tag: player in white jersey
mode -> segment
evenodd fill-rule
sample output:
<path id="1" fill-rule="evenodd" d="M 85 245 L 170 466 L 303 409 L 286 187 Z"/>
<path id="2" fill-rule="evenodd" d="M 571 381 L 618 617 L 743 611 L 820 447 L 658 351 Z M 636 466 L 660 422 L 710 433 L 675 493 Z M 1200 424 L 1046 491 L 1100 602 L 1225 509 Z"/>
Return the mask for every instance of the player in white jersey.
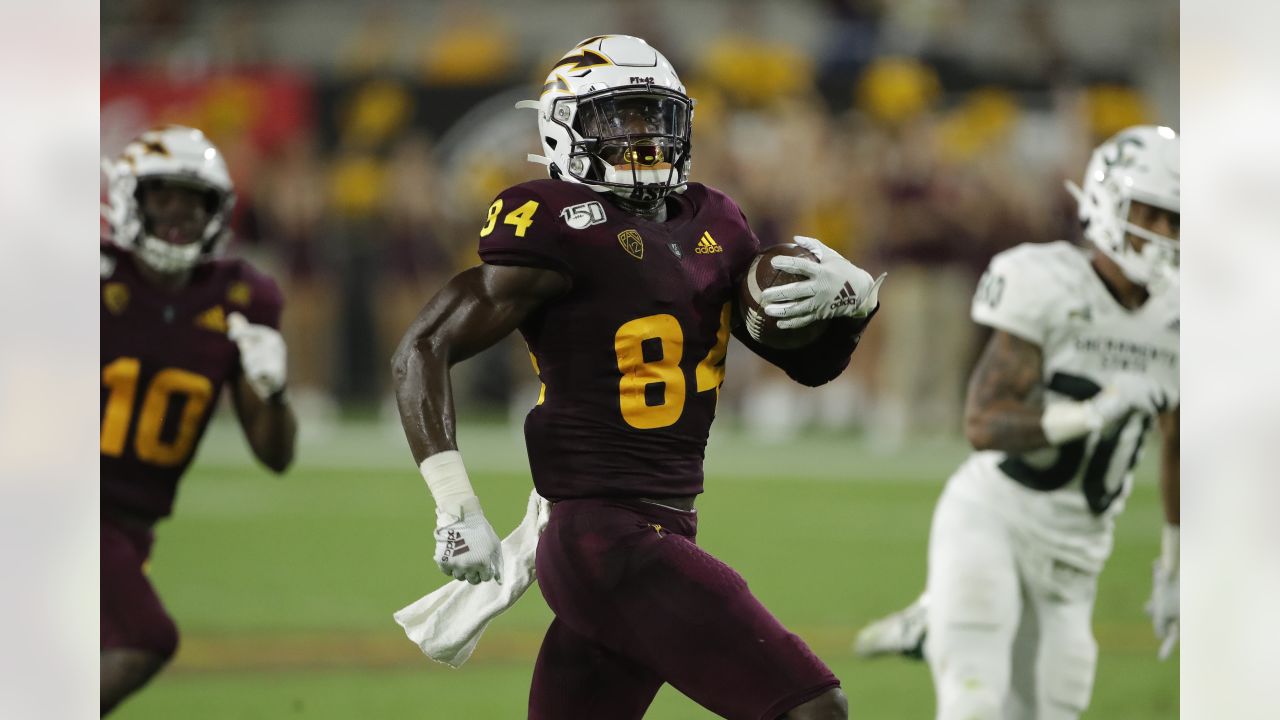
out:
<path id="1" fill-rule="evenodd" d="M 994 331 L 969 385 L 964 430 L 975 450 L 949 480 L 935 510 L 930 537 L 926 594 L 914 606 L 869 626 L 859 636 L 857 651 L 866 655 L 922 650 L 933 672 L 939 720 L 1066 719 L 1078 717 L 1090 702 L 1097 652 L 1090 624 L 1099 573 L 1111 551 L 1114 518 L 1121 512 L 1148 429 L 1157 424 L 1162 437 L 1160 479 L 1166 525 L 1150 609 L 1164 657 L 1176 642 L 1178 609 L 1179 438 L 1178 137 L 1169 127 L 1138 126 L 1123 131 L 1095 149 L 1081 188 L 1067 184 L 1078 200 L 1089 249 L 1064 242 L 1021 245 L 995 256 L 979 284 L 972 306 L 973 319 Z"/>

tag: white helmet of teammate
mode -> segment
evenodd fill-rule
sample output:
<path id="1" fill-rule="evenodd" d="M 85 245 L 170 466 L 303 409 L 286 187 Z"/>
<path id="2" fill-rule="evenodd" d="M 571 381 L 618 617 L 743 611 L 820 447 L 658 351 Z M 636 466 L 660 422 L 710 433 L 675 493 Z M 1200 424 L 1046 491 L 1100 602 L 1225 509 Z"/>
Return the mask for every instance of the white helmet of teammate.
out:
<path id="1" fill-rule="evenodd" d="M 127 145 L 116 159 L 102 161 L 108 182 L 109 204 L 103 208 L 117 244 L 131 248 L 142 261 L 159 272 L 172 273 L 188 270 L 202 260 L 219 254 L 229 238 L 229 220 L 235 198 L 233 186 L 222 153 L 197 129 L 175 125 L 147 130 Z M 163 182 L 184 185 L 206 193 L 208 201 L 209 218 L 197 243 L 174 244 L 155 235 L 140 206 L 140 192 L 149 182 Z"/>
<path id="2" fill-rule="evenodd" d="M 547 165 L 552 178 L 586 185 L 595 190 L 615 193 L 625 205 L 651 211 L 672 191 L 684 191 L 690 167 L 693 102 L 686 94 L 685 87 L 666 58 L 640 38 L 624 35 L 601 35 L 580 42 L 554 65 L 546 80 L 539 100 L 520 101 L 516 107 L 536 109 L 544 155 L 529 155 L 529 161 Z"/>
<path id="3" fill-rule="evenodd" d="M 1161 235 L 1129 221 L 1131 203 L 1135 201 L 1176 213 L 1180 210 L 1179 135 L 1169 127 L 1144 125 L 1126 128 L 1096 148 L 1087 167 L 1082 188 L 1069 181 L 1065 185 L 1079 203 L 1079 217 L 1083 224 L 1085 236 L 1116 262 L 1129 279 L 1144 286 L 1157 282 L 1176 279 L 1179 265 L 1179 244 L 1177 239 Z M 1139 252 L 1127 238 L 1131 234 L 1145 240 Z"/>

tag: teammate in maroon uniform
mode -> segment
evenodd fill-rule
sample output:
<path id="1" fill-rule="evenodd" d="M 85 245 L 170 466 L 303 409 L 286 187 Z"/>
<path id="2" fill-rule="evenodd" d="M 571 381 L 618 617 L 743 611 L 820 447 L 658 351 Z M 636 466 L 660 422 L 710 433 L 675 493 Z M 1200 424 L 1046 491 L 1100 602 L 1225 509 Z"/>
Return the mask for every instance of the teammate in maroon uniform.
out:
<path id="1" fill-rule="evenodd" d="M 115 240 L 101 247 L 101 706 L 103 715 L 149 680 L 177 649 L 177 630 L 143 571 L 153 540 L 152 526 L 171 511 L 178 481 L 190 462 L 224 384 L 229 381 L 237 414 L 254 454 L 275 473 L 283 472 L 292 460 L 296 425 L 285 395 L 285 346 L 277 329 L 283 300 L 275 283 L 242 260 L 216 258 L 227 237 L 226 224 L 233 201 L 232 185 L 221 153 L 196 129 L 173 126 L 147 132 L 129 144 L 117 160 L 105 165 L 110 183 L 109 217 Z"/>
<path id="2" fill-rule="evenodd" d="M 714 189 L 687 181 L 692 102 L 666 59 L 638 38 L 613 35 L 585 40 L 555 65 L 540 100 L 519 104 L 537 109 L 546 158 L 552 179 L 521 183 L 498 195 L 480 232 L 480 265 L 458 274 L 432 299 L 408 331 L 394 359 L 399 405 L 409 444 L 437 504 L 436 562 L 446 574 L 475 583 L 500 579 L 501 547 L 473 491 L 457 449 L 449 368 L 520 329 L 544 388 L 524 427 L 537 492 L 555 503 L 537 550 L 537 577 L 555 617 L 542 644 L 530 693 L 530 718 L 640 718 L 664 681 L 715 713 L 732 718 L 845 718 L 846 701 L 831 671 L 753 597 L 740 575 L 695 545 L 695 497 L 703 490 L 703 455 L 721 381 L 730 333 L 802 384 L 817 386 L 842 373 L 877 303 L 871 276 L 815 241 L 820 261 L 788 266 L 809 279 L 776 290 L 766 311 L 798 327 L 819 318 L 833 319 L 826 333 L 801 350 L 774 350 L 750 341 L 733 308 L 736 286 L 760 247 L 735 202 Z M 836 302 L 836 294 L 847 285 L 857 297 Z"/>

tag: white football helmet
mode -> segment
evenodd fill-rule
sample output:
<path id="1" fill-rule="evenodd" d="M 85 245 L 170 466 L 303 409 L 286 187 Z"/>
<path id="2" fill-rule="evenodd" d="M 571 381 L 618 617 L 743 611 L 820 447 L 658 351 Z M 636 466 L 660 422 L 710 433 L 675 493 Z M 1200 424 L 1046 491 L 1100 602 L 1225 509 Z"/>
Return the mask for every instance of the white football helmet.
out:
<path id="1" fill-rule="evenodd" d="M 530 155 L 528 160 L 548 166 L 551 178 L 584 184 L 598 191 L 615 193 L 623 205 L 647 212 L 657 207 L 670 192 L 683 190 L 687 182 L 691 156 L 691 124 L 694 104 L 668 60 L 642 39 L 625 35 L 602 35 L 583 40 L 557 62 L 546 79 L 539 100 L 520 101 L 515 107 L 538 109 L 538 127 L 545 155 Z"/>
<path id="2" fill-rule="evenodd" d="M 1069 181 L 1065 185 L 1079 203 L 1079 217 L 1084 226 L 1084 236 L 1115 261 L 1129 279 L 1144 286 L 1164 281 L 1176 282 L 1179 264 L 1179 241 L 1129 222 L 1131 202 L 1136 201 L 1175 213 L 1180 213 L 1179 135 L 1169 127 L 1144 125 L 1126 128 L 1096 148 L 1087 167 L 1082 188 Z M 1130 233 L 1145 240 L 1140 251 L 1126 238 Z"/>
<path id="3" fill-rule="evenodd" d="M 202 260 L 219 254 L 230 237 L 229 221 L 235 198 L 233 186 L 222 153 L 197 129 L 174 124 L 146 131 L 127 145 L 115 160 L 103 160 L 103 169 L 108 181 L 109 203 L 103 209 L 116 243 L 131 248 L 140 259 L 155 270 L 164 273 L 175 273 L 190 269 Z M 139 192 L 147 183 L 157 181 L 185 185 L 207 193 L 209 217 L 199 241 L 183 245 L 171 243 L 155 235 L 141 209 Z"/>

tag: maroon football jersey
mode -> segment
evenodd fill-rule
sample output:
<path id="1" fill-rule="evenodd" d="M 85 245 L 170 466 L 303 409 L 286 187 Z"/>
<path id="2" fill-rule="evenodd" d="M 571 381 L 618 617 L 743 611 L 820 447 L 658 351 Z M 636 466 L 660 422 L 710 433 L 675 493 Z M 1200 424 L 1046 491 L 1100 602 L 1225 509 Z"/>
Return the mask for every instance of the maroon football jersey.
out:
<path id="1" fill-rule="evenodd" d="M 570 291 L 536 311 L 520 326 L 545 389 L 524 424 L 532 474 L 539 493 L 551 499 L 597 496 L 677 496 L 701 493 L 703 455 L 724 371 L 733 288 L 760 247 L 736 204 L 720 192 L 692 183 L 685 193 L 672 196 L 678 209 L 665 224 L 627 214 L 585 186 L 552 180 L 537 180 L 508 188 L 493 202 L 481 232 L 479 254 L 486 263 L 558 269 L 573 281 Z"/>
<path id="2" fill-rule="evenodd" d="M 278 327 L 283 300 L 275 283 L 241 259 L 220 259 L 197 266 L 188 285 L 173 293 L 150 284 L 140 274 L 130 251 L 105 242 L 102 246 L 101 301 L 101 507 L 153 521 L 170 513 L 178 481 L 193 457 L 224 383 L 239 373 L 238 349 L 226 336 L 226 315 L 239 311 L 252 323 Z"/>

